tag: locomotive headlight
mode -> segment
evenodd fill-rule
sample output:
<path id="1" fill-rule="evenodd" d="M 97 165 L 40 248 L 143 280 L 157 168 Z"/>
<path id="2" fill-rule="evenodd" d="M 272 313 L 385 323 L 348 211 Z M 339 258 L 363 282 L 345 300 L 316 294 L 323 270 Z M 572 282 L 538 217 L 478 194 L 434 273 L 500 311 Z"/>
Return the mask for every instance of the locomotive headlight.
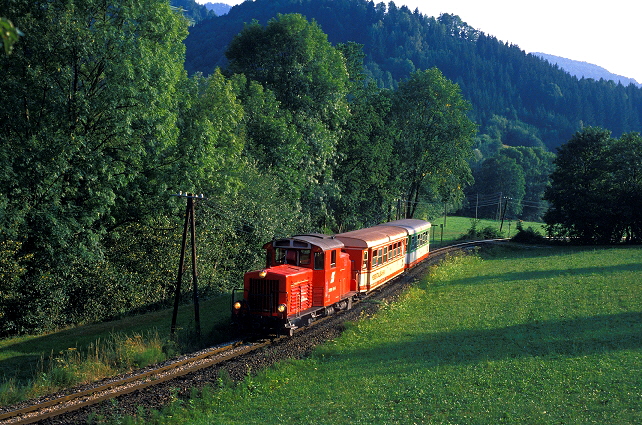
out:
<path id="1" fill-rule="evenodd" d="M 236 310 L 240 310 L 242 305 L 241 306 L 241 302 L 238 301 L 234 303 L 233 308 Z"/>
<path id="2" fill-rule="evenodd" d="M 277 311 L 281 313 L 285 312 L 286 310 L 286 306 L 285 304 L 281 304 L 277 307 Z"/>
<path id="3" fill-rule="evenodd" d="M 267 274 L 267 271 L 265 270 L 261 270 L 263 271 L 259 272 L 259 276 L 262 278 L 265 278 Z"/>

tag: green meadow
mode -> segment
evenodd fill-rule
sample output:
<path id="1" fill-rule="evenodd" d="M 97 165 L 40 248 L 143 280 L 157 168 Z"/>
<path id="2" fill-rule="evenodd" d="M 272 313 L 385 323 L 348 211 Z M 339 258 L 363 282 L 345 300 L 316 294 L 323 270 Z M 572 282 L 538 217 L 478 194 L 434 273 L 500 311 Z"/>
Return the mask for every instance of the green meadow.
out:
<path id="1" fill-rule="evenodd" d="M 341 337 L 318 348 L 309 359 L 284 362 L 235 386 L 224 379 L 188 402 L 180 401 L 152 417 L 128 419 L 130 423 L 195 424 L 271 424 L 294 423 L 341 424 L 642 424 L 642 247 L 596 248 L 522 247 L 509 244 L 472 255 L 453 257 L 441 266 L 433 268 L 428 277 L 407 292 L 399 302 L 383 306 L 378 313 L 350 325 Z"/>

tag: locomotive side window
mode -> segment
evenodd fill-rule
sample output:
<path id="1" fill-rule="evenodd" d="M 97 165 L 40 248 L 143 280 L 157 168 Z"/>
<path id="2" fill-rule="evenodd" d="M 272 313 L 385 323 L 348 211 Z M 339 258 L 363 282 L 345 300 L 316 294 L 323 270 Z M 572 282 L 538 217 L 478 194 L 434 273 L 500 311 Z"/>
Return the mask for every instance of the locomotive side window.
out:
<path id="1" fill-rule="evenodd" d="M 311 251 L 308 249 L 302 249 L 304 250 L 300 250 L 299 257 L 299 264 L 303 266 L 306 265 L 304 266 L 310 265 L 311 255 Z"/>
<path id="2" fill-rule="evenodd" d="M 365 269 L 367 268 L 368 258 L 368 251 L 364 251 L 363 256 L 363 263 L 362 268 Z"/>
<path id="3" fill-rule="evenodd" d="M 277 248 L 275 251 L 276 255 L 275 256 L 275 263 L 278 264 L 285 264 L 286 260 L 286 258 L 287 250 L 282 248 Z"/>
<path id="4" fill-rule="evenodd" d="M 314 269 L 317 270 L 323 270 L 324 268 L 324 253 L 322 252 L 315 252 L 314 255 Z"/>
<path id="5" fill-rule="evenodd" d="M 331 253 L 331 262 L 330 266 L 331 268 L 335 268 L 336 266 L 336 256 L 337 258 L 336 252 L 337 252 L 336 250 L 332 250 Z"/>

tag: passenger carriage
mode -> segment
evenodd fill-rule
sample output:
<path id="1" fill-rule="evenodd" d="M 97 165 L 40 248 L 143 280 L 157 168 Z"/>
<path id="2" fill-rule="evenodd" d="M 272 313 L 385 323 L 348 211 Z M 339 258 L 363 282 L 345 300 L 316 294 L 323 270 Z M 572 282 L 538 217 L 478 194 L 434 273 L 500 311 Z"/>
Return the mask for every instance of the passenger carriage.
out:
<path id="1" fill-rule="evenodd" d="M 430 237 L 431 223 L 420 219 L 402 219 L 383 224 L 386 226 L 394 226 L 402 228 L 406 230 L 407 234 L 406 244 L 407 248 L 405 262 L 405 268 L 411 268 L 428 257 L 430 250 Z"/>
<path id="2" fill-rule="evenodd" d="M 345 246 L 344 250 L 350 257 L 352 264 L 352 287 L 359 293 L 368 292 L 375 289 L 404 271 L 405 267 L 404 255 L 406 251 L 407 237 L 407 231 L 402 228 L 384 225 L 380 225 L 335 235 L 336 239 L 342 241 Z"/>

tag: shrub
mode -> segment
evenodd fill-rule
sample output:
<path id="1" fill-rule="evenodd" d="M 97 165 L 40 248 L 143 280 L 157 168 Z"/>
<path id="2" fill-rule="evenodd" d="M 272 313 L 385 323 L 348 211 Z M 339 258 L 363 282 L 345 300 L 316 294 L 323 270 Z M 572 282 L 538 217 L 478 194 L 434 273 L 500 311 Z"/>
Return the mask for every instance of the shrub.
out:
<path id="1" fill-rule="evenodd" d="M 518 231 L 515 236 L 511 238 L 512 241 L 522 243 L 533 244 L 544 243 L 548 240 L 531 227 L 529 227 L 526 229 L 521 228 L 521 226 L 518 226 Z"/>

